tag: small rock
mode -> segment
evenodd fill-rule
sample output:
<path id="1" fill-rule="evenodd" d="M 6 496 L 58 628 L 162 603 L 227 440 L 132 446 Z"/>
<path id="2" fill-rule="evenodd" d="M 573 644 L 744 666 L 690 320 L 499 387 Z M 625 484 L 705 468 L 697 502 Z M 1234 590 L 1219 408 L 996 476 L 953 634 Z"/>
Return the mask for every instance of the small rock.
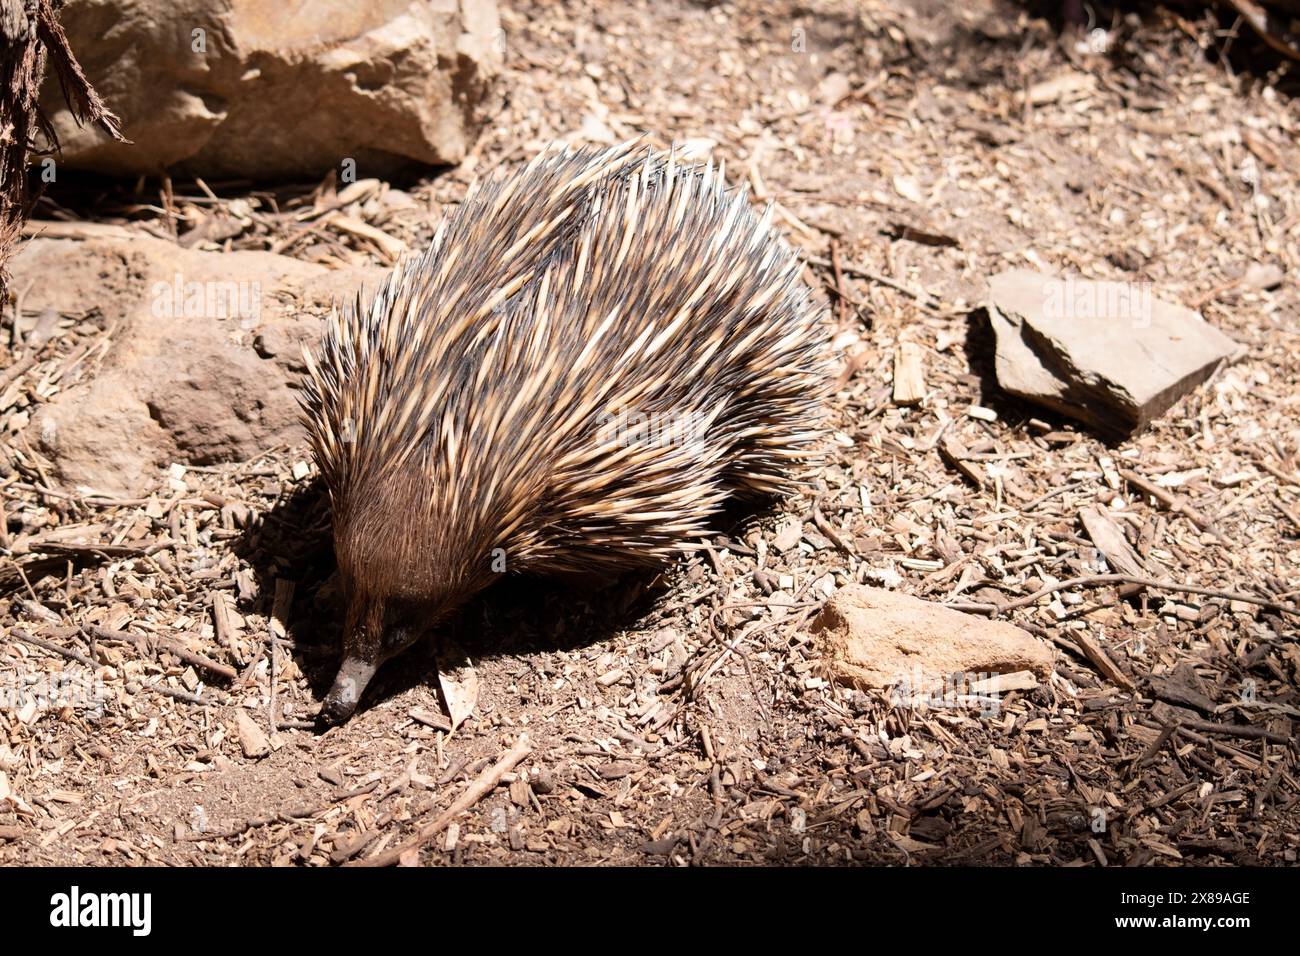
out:
<path id="1" fill-rule="evenodd" d="M 1028 671 L 1044 680 L 1052 671 L 1053 657 L 1050 647 L 1031 634 L 1009 623 L 985 619 L 895 592 L 859 585 L 850 585 L 836 591 L 809 627 L 831 677 L 859 688 L 883 688 L 907 682 L 912 686 L 941 681 L 954 674 L 982 675 Z"/>
<path id="2" fill-rule="evenodd" d="M 1069 277 L 1064 279 L 1017 268 L 992 277 L 988 310 L 997 341 L 996 372 L 999 383 L 1007 391 L 1087 423 L 1105 433 L 1124 436 L 1141 430 L 1213 373 L 1220 363 L 1241 357 L 1245 349 L 1189 309 L 1154 298 L 1148 284 L 1091 281 Z"/>
<path id="3" fill-rule="evenodd" d="M 1284 270 L 1275 264 L 1253 263 L 1247 267 L 1239 286 L 1246 290 L 1256 291 L 1273 289 L 1281 285 L 1285 277 Z"/>

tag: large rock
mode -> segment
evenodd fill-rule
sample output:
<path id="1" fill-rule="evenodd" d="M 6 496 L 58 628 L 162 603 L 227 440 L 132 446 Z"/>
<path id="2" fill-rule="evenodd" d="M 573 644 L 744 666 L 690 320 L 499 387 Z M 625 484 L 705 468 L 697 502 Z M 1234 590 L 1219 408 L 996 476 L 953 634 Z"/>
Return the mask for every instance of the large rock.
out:
<path id="1" fill-rule="evenodd" d="M 201 464 L 246 460 L 271 447 L 303 441 L 294 386 L 302 370 L 301 344 L 314 345 L 332 301 L 363 284 L 372 289 L 384 272 L 377 269 L 328 271 L 322 266 L 264 252 L 209 253 L 183 249 L 164 241 L 144 237 L 84 241 L 35 239 L 11 263 L 18 289 L 34 278 L 23 308 L 79 313 L 98 306 L 113 331 L 101 368 L 39 407 L 27 429 L 28 439 L 53 465 L 56 476 L 67 485 L 120 494 L 135 494 L 158 480 L 170 462 Z"/>
<path id="2" fill-rule="evenodd" d="M 892 591 L 851 584 L 835 592 L 809 627 L 825 666 L 833 678 L 862 688 L 883 688 L 904 685 L 917 689 L 949 680 L 956 673 L 974 681 L 985 675 L 1030 672 L 1041 679 L 1050 675 L 1054 658 L 1048 645 L 1027 632 L 1008 623 L 978 617 Z"/>
<path id="3" fill-rule="evenodd" d="M 996 372 L 1000 386 L 1011 393 L 1046 406 L 1111 435 L 1124 436 L 1140 430 L 1212 374 L 1221 362 L 1241 355 L 1242 347 L 1187 308 L 1155 298 L 1147 283 L 1098 282 L 1068 277 L 1064 279 L 1017 268 L 991 278 L 988 310 L 997 341 Z"/>
<path id="4" fill-rule="evenodd" d="M 276 178 L 319 175 L 349 158 L 356 161 L 358 177 L 384 174 L 405 163 L 450 164 L 462 160 L 480 123 L 480 105 L 499 66 L 499 25 L 494 0 L 131 0 L 70 0 L 60 16 L 71 44 L 93 85 L 122 120 L 123 132 L 135 145 L 114 144 L 95 128 L 80 129 L 67 110 L 54 77 L 48 78 L 41 100 L 63 144 L 62 161 L 72 167 L 117 174 L 158 173 L 168 169 L 208 177 Z"/>

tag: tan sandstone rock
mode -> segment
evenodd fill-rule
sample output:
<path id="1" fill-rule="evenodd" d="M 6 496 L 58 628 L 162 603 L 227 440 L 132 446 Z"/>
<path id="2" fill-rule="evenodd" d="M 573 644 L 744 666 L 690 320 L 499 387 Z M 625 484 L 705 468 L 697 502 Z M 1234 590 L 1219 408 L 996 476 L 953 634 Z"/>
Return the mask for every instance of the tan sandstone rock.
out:
<path id="1" fill-rule="evenodd" d="M 1087 423 L 1107 435 L 1124 436 L 1141 430 L 1210 376 L 1223 362 L 1237 359 L 1245 349 L 1203 319 L 1196 311 L 1156 298 L 1148 282 L 1097 282 L 1070 276 L 1060 278 L 1023 269 L 1011 269 L 990 278 L 989 315 L 997 339 L 996 372 L 999 384 L 1011 393 Z"/>
<path id="2" fill-rule="evenodd" d="M 157 481 L 170 463 L 204 464 L 246 460 L 274 446 L 304 441 L 296 395 L 303 342 L 314 345 L 333 300 L 363 285 L 372 289 L 384 273 L 378 269 L 328 271 L 323 266 L 265 252 L 203 253 L 144 236 L 130 239 L 32 240 L 11 263 L 14 277 L 28 289 L 25 308 L 80 314 L 95 306 L 114 332 L 101 366 L 38 407 L 27 432 L 63 484 L 116 494 L 134 494 Z"/>
<path id="3" fill-rule="evenodd" d="M 974 616 L 896 592 L 852 584 L 835 592 L 812 623 L 810 629 L 831 678 L 863 688 L 883 688 L 905 683 L 915 687 L 938 682 L 958 673 L 969 675 L 1007 674 L 1028 671 L 1043 679 L 1052 671 L 1053 655 L 1049 646 L 1029 633 L 1008 623 Z"/>
<path id="4" fill-rule="evenodd" d="M 502 43 L 494 0 L 149 0 L 69 0 L 59 18 L 90 81 L 121 120 L 123 133 L 134 145 L 110 142 L 100 130 L 75 124 L 52 74 L 42 91 L 42 103 L 63 145 L 60 165 L 122 175 L 176 171 L 206 177 L 315 177 L 351 158 L 357 177 L 383 175 L 406 163 L 451 164 L 463 159 L 483 119 L 485 97 L 500 66 Z"/>

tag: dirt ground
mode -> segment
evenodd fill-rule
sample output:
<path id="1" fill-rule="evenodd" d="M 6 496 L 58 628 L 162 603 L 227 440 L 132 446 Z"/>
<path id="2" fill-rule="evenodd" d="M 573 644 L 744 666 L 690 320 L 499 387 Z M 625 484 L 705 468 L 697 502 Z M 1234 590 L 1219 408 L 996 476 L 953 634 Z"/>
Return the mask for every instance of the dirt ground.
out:
<path id="1" fill-rule="evenodd" d="M 54 549 L 0 573 L 0 683 L 38 672 L 97 682 L 104 710 L 0 708 L 0 863 L 337 866 L 399 848 L 527 733 L 532 750 L 499 785 L 406 861 L 427 864 L 1295 864 L 1300 846 L 1296 616 L 1244 602 L 1150 588 L 1072 587 L 1007 613 L 1055 648 L 1055 674 L 1035 689 L 1008 693 L 995 715 L 961 707 L 893 707 L 889 696 L 828 684 L 806 625 L 836 586 L 879 584 L 942 603 L 1001 604 L 1100 569 L 1078 511 L 1106 503 L 1138 552 L 1171 580 L 1294 606 L 1300 594 L 1300 293 L 1300 152 L 1293 77 L 1214 21 L 1156 12 L 1113 23 L 1107 52 L 1082 52 L 1052 24 L 1008 3 L 668 3 L 506 3 L 507 61 L 498 112 L 466 166 L 406 186 L 420 211 L 375 221 L 385 231 L 417 244 L 476 172 L 526 160 L 553 137 L 609 142 L 647 131 L 654 142 L 708 139 L 730 175 L 778 204 L 777 224 L 809 257 L 808 276 L 830 303 L 843 368 L 830 460 L 804 496 L 765 513 L 730 516 L 708 547 L 654 578 L 587 593 L 546 581 L 501 584 L 461 615 L 442 649 L 421 649 L 380 673 L 363 709 L 345 726 L 319 734 L 309 722 L 335 664 L 339 614 L 325 508 L 304 447 L 273 449 L 248 462 L 191 469 L 144 500 L 92 499 L 49 486 L 21 431 L 33 406 L 95 371 L 93 360 L 52 381 L 48 376 L 101 330 L 75 319 L 0 390 L 4 451 L 0 490 L 10 541 L 84 524 L 113 544 L 89 553 Z M 1115 444 L 997 392 L 983 302 L 990 274 L 1012 266 L 1150 283 L 1160 297 L 1195 307 L 1249 351 L 1136 438 Z M 115 185 L 88 207 L 54 193 L 40 214 L 156 222 L 184 201 Z M 894 347 L 907 340 L 925 348 L 927 398 L 907 409 L 890 400 Z M 286 246 L 287 254 L 340 264 L 382 261 L 362 240 L 318 235 Z M 267 213 L 226 246 L 269 249 L 289 226 Z M 1250 264 L 1280 265 L 1287 279 L 1271 292 L 1240 280 Z M 315 185 L 276 193 L 279 210 L 321 199 Z M 141 643 L 87 640 L 96 627 L 145 635 Z M 961 471 L 938 450 L 950 435 L 968 451 Z M 448 715 L 469 697 L 474 711 L 453 731 Z M 1119 476 L 1130 470 L 1164 493 L 1152 496 Z M 266 194 L 217 188 L 223 203 Z"/>

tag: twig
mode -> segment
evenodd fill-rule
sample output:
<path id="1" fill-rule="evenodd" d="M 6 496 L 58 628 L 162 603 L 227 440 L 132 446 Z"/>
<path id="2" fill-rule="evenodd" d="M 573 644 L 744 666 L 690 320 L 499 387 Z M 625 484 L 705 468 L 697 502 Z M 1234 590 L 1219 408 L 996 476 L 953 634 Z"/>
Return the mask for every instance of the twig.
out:
<path id="1" fill-rule="evenodd" d="M 327 801 L 308 807 L 303 807 L 264 815 L 247 819 L 226 830 L 183 834 L 180 839 L 190 842 L 196 842 L 226 839 L 240 835 L 249 830 L 278 823 L 291 824 L 299 820 L 314 816 L 327 810 L 338 803 L 365 795 L 377 789 L 379 781 L 375 780 L 358 788 L 335 792 Z"/>
<path id="2" fill-rule="evenodd" d="M 1146 809 L 1150 810 L 1159 808 L 1200 787 L 1200 780 L 1193 780 L 1173 790 L 1166 792 L 1159 797 L 1146 804 Z"/>
<path id="3" fill-rule="evenodd" d="M 853 263 L 841 262 L 839 268 L 841 272 L 857 276 L 902 292 L 919 301 L 922 305 L 929 306 L 929 300 L 933 297 L 931 293 L 925 290 L 917 290 L 887 276 Z M 806 255 L 806 260 L 811 263 L 822 267 L 835 269 L 832 261 L 813 255 Z"/>
<path id="4" fill-rule="evenodd" d="M 1170 723 L 1165 725 L 1158 736 L 1151 744 L 1134 762 L 1130 768 L 1130 773 L 1139 770 L 1152 760 L 1179 729 L 1179 723 Z"/>
<path id="5" fill-rule="evenodd" d="M 1021 512 L 1029 511 L 1041 504 L 1055 497 L 1077 489 L 1085 483 L 1081 481 L 1077 481 L 1064 485 L 1037 497 L 1026 503 L 1020 507 Z"/>
<path id="6" fill-rule="evenodd" d="M 1293 486 L 1300 487 L 1300 478 L 1288 473 L 1264 459 L 1261 453 L 1255 457 L 1256 463 L 1275 477 Z"/>
<path id="7" fill-rule="evenodd" d="M 1212 522 L 1194 509 L 1180 496 L 1175 495 L 1128 469 L 1121 469 L 1119 473 L 1125 480 L 1162 503 L 1173 513 L 1185 515 L 1199 530 L 1220 536 Z"/>
<path id="8" fill-rule="evenodd" d="M 159 648 L 192 665 L 229 680 L 235 680 L 239 675 L 234 668 L 214 661 L 202 654 L 188 649 L 178 642 L 162 635 L 153 635 L 152 639 L 157 642 Z M 113 642 L 128 642 L 140 647 L 147 647 L 150 640 L 149 636 L 92 625 L 85 629 L 98 640 Z"/>
<path id="9" fill-rule="evenodd" d="M 0 393 L 11 383 L 37 364 L 37 355 L 32 353 L 0 373 Z"/>
<path id="10" fill-rule="evenodd" d="M 432 822 L 420 830 L 414 838 L 397 848 L 364 860 L 348 862 L 345 866 L 366 866 L 371 867 L 390 866 L 398 863 L 402 855 L 423 846 L 449 825 L 458 815 L 471 807 L 497 787 L 502 777 L 520 763 L 531 750 L 531 744 L 526 734 L 522 734 L 509 751 L 495 764 L 483 771 L 452 805 Z"/>
<path id="11" fill-rule="evenodd" d="M 1041 598 L 1054 592 L 1103 584 L 1131 584 L 1143 587 L 1162 589 L 1248 603 L 1300 617 L 1300 609 L 1245 593 L 1187 585 L 1174 582 L 1120 574 L 1105 574 L 1078 577 L 1045 586 L 1029 595 L 1004 604 L 957 602 L 944 605 L 955 609 L 981 613 L 994 613 L 1012 611 L 1032 604 Z"/>
<path id="12" fill-rule="evenodd" d="M 42 649 L 62 656 L 68 659 L 89 667 L 94 667 L 94 662 L 79 652 L 33 636 L 18 628 L 12 628 L 9 634 L 16 639 Z"/>
<path id="13" fill-rule="evenodd" d="M 1291 743 L 1293 739 L 1288 735 L 1251 725 L 1243 725 L 1195 720 L 1183 721 L 1183 726 L 1189 729 L 1206 733 L 1211 733 L 1248 739 L 1262 739 L 1272 743 L 1284 745 Z"/>
<path id="14" fill-rule="evenodd" d="M 213 700 L 204 698 L 197 694 L 193 694 L 166 686 L 154 681 L 144 681 L 140 686 L 157 692 L 188 704 L 205 707 L 219 703 Z M 132 687 L 128 686 L 128 692 Z"/>

